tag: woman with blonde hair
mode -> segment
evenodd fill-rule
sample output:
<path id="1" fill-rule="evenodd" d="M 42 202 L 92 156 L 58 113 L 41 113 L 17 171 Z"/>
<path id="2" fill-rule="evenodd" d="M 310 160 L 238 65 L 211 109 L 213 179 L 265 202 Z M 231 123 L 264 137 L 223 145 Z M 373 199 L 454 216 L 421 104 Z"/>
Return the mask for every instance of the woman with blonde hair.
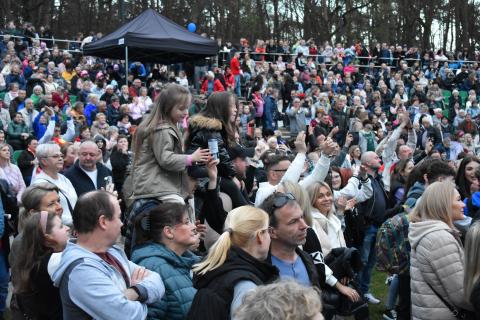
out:
<path id="1" fill-rule="evenodd" d="M 411 249 L 410 267 L 411 283 L 412 319 L 435 319 L 440 320 L 455 319 L 452 309 L 471 308 L 470 304 L 465 300 L 463 283 L 464 279 L 464 253 L 459 232 L 455 229 L 453 222 L 464 218 L 463 210 L 465 206 L 453 183 L 446 181 L 432 183 L 426 190 L 410 215 L 409 238 Z"/>
<path id="2" fill-rule="evenodd" d="M 328 184 L 322 182 L 318 182 L 306 188 L 310 199 L 312 222 L 312 227 L 320 241 L 324 255 L 328 255 L 332 249 L 340 247 L 346 247 L 346 243 L 343 234 L 341 220 L 337 217 L 333 199 L 333 193 Z"/>
<path id="3" fill-rule="evenodd" d="M 248 291 L 258 286 L 272 282 L 278 277 L 278 269 L 265 261 L 268 255 L 270 245 L 269 224 L 269 216 L 265 211 L 251 206 L 243 206 L 230 211 L 225 222 L 225 230 L 210 250 L 205 260 L 195 265 L 193 269 L 194 275 L 193 281 L 194 287 L 198 290 L 192 303 L 188 319 L 230 319 L 237 307 L 241 305 L 244 294 Z"/>
<path id="4" fill-rule="evenodd" d="M 464 274 L 464 291 L 466 300 L 471 303 L 477 316 L 476 319 L 480 319 L 480 222 L 477 221 L 471 225 L 467 233 L 465 241 L 465 251 Z"/>

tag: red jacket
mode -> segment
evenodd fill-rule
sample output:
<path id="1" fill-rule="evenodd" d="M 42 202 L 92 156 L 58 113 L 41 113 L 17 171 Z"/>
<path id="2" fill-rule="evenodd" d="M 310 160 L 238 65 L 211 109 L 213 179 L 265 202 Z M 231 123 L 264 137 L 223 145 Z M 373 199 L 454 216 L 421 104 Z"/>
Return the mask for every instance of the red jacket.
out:
<path id="1" fill-rule="evenodd" d="M 224 78 L 227 86 L 229 88 L 234 88 L 235 86 L 235 79 L 232 73 L 228 74 L 224 74 Z"/>
<path id="2" fill-rule="evenodd" d="M 238 59 L 239 58 L 233 57 L 231 60 L 230 64 L 231 72 L 234 76 L 240 74 L 240 63 Z"/>
<path id="3" fill-rule="evenodd" d="M 221 92 L 225 91 L 225 89 L 222 84 L 218 79 L 214 79 L 214 83 L 213 92 Z M 202 85 L 201 90 L 202 93 L 207 93 L 208 89 L 208 79 L 205 79 Z"/>
<path id="4" fill-rule="evenodd" d="M 129 93 L 130 97 L 136 97 L 138 96 L 137 91 L 137 90 L 134 86 L 130 86 L 129 89 Z"/>

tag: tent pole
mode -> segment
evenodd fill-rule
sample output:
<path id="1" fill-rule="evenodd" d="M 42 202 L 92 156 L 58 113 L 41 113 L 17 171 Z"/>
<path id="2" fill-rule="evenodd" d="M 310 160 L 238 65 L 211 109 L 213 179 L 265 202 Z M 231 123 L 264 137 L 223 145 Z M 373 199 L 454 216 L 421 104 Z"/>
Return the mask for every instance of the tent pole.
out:
<path id="1" fill-rule="evenodd" d="M 125 79 L 127 87 L 128 87 L 128 74 L 129 70 L 128 59 L 128 46 L 125 46 L 125 71 L 126 79 Z"/>

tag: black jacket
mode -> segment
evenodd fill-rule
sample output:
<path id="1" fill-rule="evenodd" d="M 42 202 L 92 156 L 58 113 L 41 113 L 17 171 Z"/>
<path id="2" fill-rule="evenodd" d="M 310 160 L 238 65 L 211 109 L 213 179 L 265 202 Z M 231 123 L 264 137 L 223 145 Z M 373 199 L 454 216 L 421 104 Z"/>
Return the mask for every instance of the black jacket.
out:
<path id="1" fill-rule="evenodd" d="M 43 257 L 38 269 L 34 268 L 31 273 L 31 284 L 33 288 L 32 292 L 27 293 L 17 294 L 17 301 L 21 310 L 27 315 L 33 319 L 42 320 L 49 320 L 62 319 L 62 304 L 58 288 L 54 286 L 48 273 L 47 268 L 51 254 L 48 254 Z"/>
<path id="2" fill-rule="evenodd" d="M 423 137 L 423 135 L 427 130 L 427 138 L 431 138 L 434 146 L 438 145 L 438 144 L 442 143 L 442 138 L 440 130 L 432 125 L 431 125 L 427 128 L 422 127 L 422 128 L 419 135 L 417 135 L 417 146 L 423 149 L 422 141 Z"/>
<path id="3" fill-rule="evenodd" d="M 194 274 L 193 281 L 193 286 L 198 290 L 192 303 L 187 319 L 192 320 L 202 319 L 209 320 L 223 320 L 230 319 L 230 309 L 233 298 L 234 290 L 235 285 L 240 281 L 245 280 L 251 281 L 258 285 L 262 285 L 270 283 L 278 278 L 278 269 L 267 262 L 261 261 L 253 257 L 238 247 L 233 246 L 228 252 L 226 260 L 223 265 L 202 275 Z"/>
<path id="4" fill-rule="evenodd" d="M 25 181 L 27 181 L 27 178 L 32 176 L 34 166 L 31 162 L 35 159 L 35 155 L 32 153 L 27 149 L 27 150 L 22 151 L 18 159 L 17 160 L 18 167 L 20 168 L 22 175 Z"/>
<path id="5" fill-rule="evenodd" d="M 110 104 L 107 107 L 107 123 L 111 126 L 117 126 L 118 121 L 120 121 L 123 114 L 120 111 L 120 107 L 118 108 L 116 108 Z"/>
<path id="6" fill-rule="evenodd" d="M 220 162 L 217 167 L 219 176 L 229 178 L 234 177 L 236 173 L 227 150 L 228 146 L 227 138 L 227 134 L 220 120 L 213 118 L 209 118 L 201 114 L 198 114 L 190 119 L 189 128 L 189 135 L 187 141 L 187 154 L 193 154 L 198 148 L 207 149 L 208 147 L 208 140 L 213 139 L 217 140 L 218 146 L 218 155 Z M 194 165 L 188 168 L 189 175 L 196 178 L 208 177 L 206 166 Z"/>
<path id="7" fill-rule="evenodd" d="M 110 160 L 112 167 L 112 173 L 113 181 L 115 185 L 115 190 L 120 193 L 122 191 L 122 187 L 126 177 L 127 169 L 131 162 L 131 156 L 127 153 L 126 155 L 120 151 L 119 152 L 115 146 L 110 156 Z"/>
<path id="8" fill-rule="evenodd" d="M 369 175 L 369 177 L 372 183 L 373 193 L 372 197 L 365 201 L 357 205 L 357 209 L 359 214 L 361 214 L 364 218 L 367 226 L 372 225 L 379 227 L 385 220 L 387 216 L 388 202 L 388 196 L 385 190 L 381 175 L 377 175 L 376 177 Z M 381 210 L 375 210 L 376 205 L 375 204 L 376 201 L 382 201 L 378 199 L 377 200 L 377 196 L 384 196 L 385 208 Z"/>
<path id="9" fill-rule="evenodd" d="M 332 120 L 333 118 L 334 126 L 339 126 L 339 133 L 345 133 L 348 129 L 348 120 L 349 122 L 348 115 L 343 111 L 339 111 L 335 109 L 332 109 L 331 114 Z"/>
<path id="10" fill-rule="evenodd" d="M 332 249 L 330 253 L 325 257 L 325 262 L 330 268 L 333 272 L 333 274 L 337 279 L 341 279 L 347 277 L 353 279 L 363 266 L 358 249 L 354 248 L 341 247 Z"/>
<path id="11" fill-rule="evenodd" d="M 105 188 L 106 184 L 105 177 L 111 177 L 112 175 L 111 171 L 106 167 L 100 163 L 96 163 L 97 169 L 97 189 L 88 175 L 80 168 L 78 159 L 65 173 L 65 175 L 71 182 L 76 191 L 78 197 L 85 193 L 99 189 L 102 187 Z"/>

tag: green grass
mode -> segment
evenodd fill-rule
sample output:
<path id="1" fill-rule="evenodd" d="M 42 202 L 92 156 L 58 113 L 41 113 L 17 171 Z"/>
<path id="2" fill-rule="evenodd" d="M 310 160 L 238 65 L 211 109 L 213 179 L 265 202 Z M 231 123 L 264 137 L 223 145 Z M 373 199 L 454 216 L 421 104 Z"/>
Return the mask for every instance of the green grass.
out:
<path id="1" fill-rule="evenodd" d="M 372 276 L 371 286 L 370 291 L 375 297 L 381 300 L 381 304 L 375 305 L 369 304 L 370 319 L 375 320 L 382 319 L 382 315 L 385 310 L 385 304 L 387 297 L 388 288 L 385 282 L 387 274 L 378 271 L 374 269 Z"/>

